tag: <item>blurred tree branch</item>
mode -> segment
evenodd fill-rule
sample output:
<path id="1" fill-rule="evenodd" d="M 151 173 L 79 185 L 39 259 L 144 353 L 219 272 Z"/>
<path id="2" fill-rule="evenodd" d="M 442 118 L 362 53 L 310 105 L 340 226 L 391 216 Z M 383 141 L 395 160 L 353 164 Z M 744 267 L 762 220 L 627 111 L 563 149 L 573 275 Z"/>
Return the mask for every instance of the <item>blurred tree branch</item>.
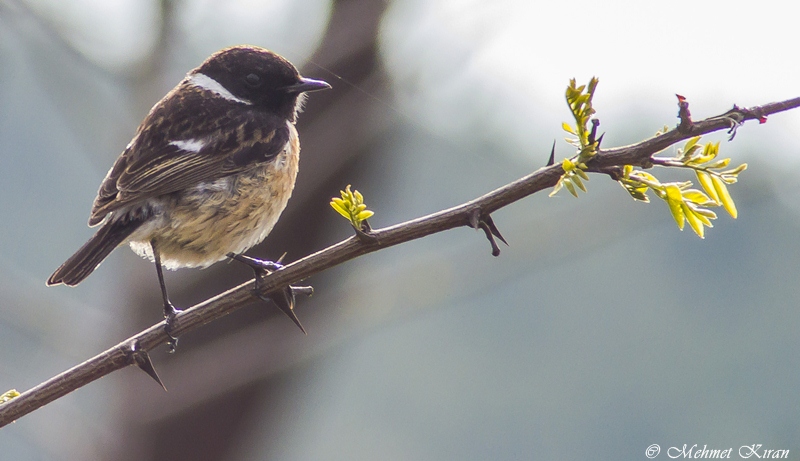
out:
<path id="1" fill-rule="evenodd" d="M 305 279 L 315 274 L 363 255 L 450 229 L 466 226 L 482 229 L 492 244 L 494 254 L 500 253 L 492 236 L 502 239 L 491 218 L 491 213 L 532 194 L 556 185 L 564 171 L 561 163 L 554 163 L 469 202 L 419 218 L 384 228 L 359 230 L 350 238 L 289 264 L 265 277 L 259 284 L 260 293 L 265 294 Z M 0 427 L 5 425 L 107 374 L 134 364 L 147 371 L 149 363 L 148 351 L 166 343 L 168 339 L 160 322 L 94 357 L 36 386 L 0 406 Z M 624 165 L 633 165 L 645 168 L 653 167 L 652 156 L 679 142 L 700 135 L 726 129 L 733 135 L 738 127 L 748 120 L 758 120 L 763 123 L 769 115 L 800 107 L 800 97 L 749 108 L 734 108 L 720 115 L 695 122 L 691 121 L 685 100 L 679 99 L 681 121 L 678 127 L 660 135 L 630 146 L 600 150 L 586 163 L 587 171 L 605 173 L 616 179 Z M 181 335 L 222 317 L 256 300 L 254 282 L 249 281 L 183 311 L 178 315 L 173 333 Z"/>

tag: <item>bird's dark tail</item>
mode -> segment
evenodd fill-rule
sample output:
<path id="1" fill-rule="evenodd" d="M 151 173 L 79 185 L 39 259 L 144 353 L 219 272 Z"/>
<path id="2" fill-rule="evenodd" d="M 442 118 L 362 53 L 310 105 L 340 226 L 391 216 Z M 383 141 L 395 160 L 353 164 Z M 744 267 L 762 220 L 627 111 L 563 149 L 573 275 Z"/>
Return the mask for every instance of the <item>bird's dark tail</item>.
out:
<path id="1" fill-rule="evenodd" d="M 141 225 L 143 221 L 121 221 L 109 222 L 103 225 L 88 242 L 87 242 L 72 256 L 55 271 L 45 283 L 49 286 L 63 284 L 70 286 L 74 286 L 80 283 L 94 271 L 108 255 Z"/>

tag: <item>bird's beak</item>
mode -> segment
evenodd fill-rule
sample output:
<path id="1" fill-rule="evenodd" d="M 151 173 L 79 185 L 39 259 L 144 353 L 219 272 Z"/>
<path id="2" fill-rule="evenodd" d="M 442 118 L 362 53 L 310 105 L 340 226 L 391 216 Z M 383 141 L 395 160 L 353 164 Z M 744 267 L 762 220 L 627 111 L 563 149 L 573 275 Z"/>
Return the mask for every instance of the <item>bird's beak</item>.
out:
<path id="1" fill-rule="evenodd" d="M 281 88 L 284 92 L 299 94 L 299 93 L 330 89 L 331 85 L 324 81 L 301 77 L 297 83 Z"/>

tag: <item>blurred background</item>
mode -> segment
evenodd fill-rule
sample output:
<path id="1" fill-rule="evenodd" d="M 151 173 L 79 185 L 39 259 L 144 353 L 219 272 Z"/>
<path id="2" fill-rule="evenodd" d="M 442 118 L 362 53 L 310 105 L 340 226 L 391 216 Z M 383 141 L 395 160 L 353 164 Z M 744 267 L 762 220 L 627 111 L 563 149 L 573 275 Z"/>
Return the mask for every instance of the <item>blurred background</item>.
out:
<path id="1" fill-rule="evenodd" d="M 643 459 L 648 445 L 726 448 L 753 444 L 800 453 L 799 263 L 800 199 L 798 136 L 800 110 L 743 126 L 730 144 L 721 133 L 723 155 L 751 165 L 731 191 L 740 211 L 736 222 L 723 212 L 704 240 L 677 229 L 664 203 L 638 204 L 606 177 L 593 176 L 582 196 L 537 194 L 493 214 L 510 245 L 495 259 L 481 231 L 457 229 L 360 258 L 310 279 L 316 295 L 299 300 L 297 312 L 309 334 L 305 336 L 275 307 L 258 302 L 183 337 L 176 355 L 154 350 L 152 357 L 169 393 L 133 367 L 111 374 L 0 430 L 2 460 L 286 460 Z M 696 120 L 726 111 L 734 102 L 744 107 L 798 96 L 797 23 L 781 1 L 673 1 L 656 6 L 641 1 L 315 0 L 0 0 L 0 390 L 26 390 L 161 320 L 160 294 L 153 265 L 120 248 L 79 288 L 45 288 L 46 277 L 93 234 L 85 225 L 98 185 L 149 109 L 191 69 L 217 49 L 247 42 L 286 55 L 306 76 L 328 80 L 334 90 L 312 94 L 298 124 L 303 146 L 297 189 L 276 229 L 251 255 L 292 261 L 348 237 L 353 231 L 327 204 L 348 183 L 364 193 L 378 228 L 454 206 L 543 167 L 555 138 L 558 158 L 574 155 L 560 127 L 570 116 L 562 96 L 569 79 L 601 78 L 595 102 L 606 147 L 634 143 L 677 123 L 676 92 L 687 97 Z M 172 300 L 179 308 L 192 305 L 253 277 L 242 265 L 219 263 L 205 270 L 186 269 L 166 274 Z M 690 179 L 687 175 L 655 171 L 663 179 Z"/>

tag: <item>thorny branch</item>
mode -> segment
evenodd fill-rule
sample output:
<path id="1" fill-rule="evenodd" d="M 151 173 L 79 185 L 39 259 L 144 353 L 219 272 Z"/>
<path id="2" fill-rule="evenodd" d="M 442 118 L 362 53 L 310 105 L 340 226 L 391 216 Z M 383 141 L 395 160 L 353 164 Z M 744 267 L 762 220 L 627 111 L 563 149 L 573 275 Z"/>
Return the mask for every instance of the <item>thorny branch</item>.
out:
<path id="1" fill-rule="evenodd" d="M 301 281 L 320 272 L 360 256 L 436 233 L 462 226 L 482 229 L 492 245 L 492 254 L 500 254 L 494 236 L 505 242 L 491 218 L 491 213 L 532 194 L 554 186 L 564 172 L 560 163 L 549 161 L 547 166 L 469 202 L 429 215 L 381 229 L 362 229 L 350 238 L 287 265 L 260 280 L 259 291 L 264 294 Z M 169 338 L 164 332 L 164 323 L 160 322 L 88 360 L 36 386 L 0 406 L 0 427 L 5 425 L 107 374 L 134 364 L 159 381 L 146 352 L 167 342 Z M 746 120 L 759 120 L 762 124 L 769 115 L 800 107 L 800 97 L 750 108 L 735 107 L 721 115 L 695 122 L 691 120 L 686 101 L 679 97 L 680 123 L 676 129 L 633 145 L 609 149 L 601 149 L 587 164 L 589 171 L 604 173 L 615 179 L 625 164 L 648 168 L 653 166 L 651 157 L 672 145 L 692 137 L 726 129 L 732 138 Z M 220 318 L 254 301 L 254 282 L 250 281 L 182 311 L 177 317 L 173 334 L 180 335 Z"/>

